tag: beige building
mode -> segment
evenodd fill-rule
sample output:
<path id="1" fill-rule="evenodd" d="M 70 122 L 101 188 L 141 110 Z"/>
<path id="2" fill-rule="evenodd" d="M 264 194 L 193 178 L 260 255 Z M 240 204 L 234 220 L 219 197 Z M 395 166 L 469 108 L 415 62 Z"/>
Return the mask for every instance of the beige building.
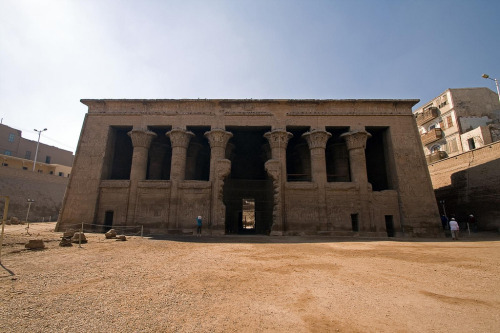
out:
<path id="1" fill-rule="evenodd" d="M 21 131 L 0 123 L 0 154 L 2 155 L 15 157 L 29 161 L 31 161 L 31 171 L 33 167 L 33 162 L 36 152 L 37 141 L 29 140 L 22 137 L 22 133 Z M 37 161 L 37 166 L 36 171 L 40 170 L 44 171 L 48 169 L 44 165 L 52 164 L 70 167 L 72 166 L 74 156 L 72 152 L 52 146 L 40 143 L 38 148 Z M 28 168 L 30 163 L 26 163 L 24 166 Z"/>
<path id="2" fill-rule="evenodd" d="M 69 184 L 56 230 L 64 230 L 83 223 L 105 228 L 120 226 L 142 226 L 148 233 L 192 233 L 198 214 L 204 218 L 203 232 L 215 235 L 248 233 L 278 235 L 436 236 L 441 235 L 438 211 L 423 151 L 417 143 L 419 135 L 411 109 L 419 100 L 81 100 L 89 108 L 83 126 Z"/>
<path id="3" fill-rule="evenodd" d="M 451 157 L 488 144 L 500 139 L 500 106 L 498 95 L 488 88 L 464 88 L 460 89 L 448 89 L 437 97 L 416 110 L 415 114 L 427 162 L 432 163 L 444 158 Z"/>

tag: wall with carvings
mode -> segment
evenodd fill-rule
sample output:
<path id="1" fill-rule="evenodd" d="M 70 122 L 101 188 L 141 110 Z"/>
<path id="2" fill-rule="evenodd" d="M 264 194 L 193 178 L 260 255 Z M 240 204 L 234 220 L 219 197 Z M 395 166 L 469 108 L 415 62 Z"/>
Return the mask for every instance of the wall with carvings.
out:
<path id="1" fill-rule="evenodd" d="M 194 216 L 202 215 L 208 230 L 224 234 L 226 213 L 224 193 L 233 193 L 223 188 L 231 173 L 232 161 L 226 158 L 226 146 L 233 134 L 228 130 L 266 132 L 264 142 L 269 141 L 273 153 L 266 152 L 265 175 L 272 185 L 262 187 L 273 207 L 264 207 L 272 221 L 270 234 L 307 234 L 311 233 L 352 235 L 351 214 L 359 214 L 360 234 L 379 236 L 386 234 L 385 216 L 392 216 L 396 234 L 439 236 L 439 216 L 424 155 L 418 140 L 419 136 L 411 108 L 417 100 L 82 100 L 89 108 L 81 134 L 70 183 L 64 201 L 58 228 L 75 223 L 104 223 L 106 210 L 113 210 L 116 223 L 147 226 L 152 232 L 190 232 L 194 227 Z M 287 181 L 286 166 L 286 145 L 292 136 L 286 129 L 306 130 L 307 146 L 311 151 L 311 176 L 296 182 Z M 129 180 L 109 180 L 109 176 L 115 154 L 113 132 L 120 128 L 125 133 L 134 133 L 131 175 Z M 210 163 L 209 180 L 184 180 L 184 167 L 194 170 L 194 155 L 188 148 L 193 137 L 203 142 L 204 135 L 210 143 Z M 333 134 L 327 129 L 333 129 L 336 145 L 350 139 L 342 154 L 333 154 L 328 150 L 330 158 L 343 155 L 343 172 L 351 174 L 327 178 L 327 173 L 337 169 L 324 167 L 326 139 Z M 158 161 L 150 158 L 153 151 L 160 149 L 162 144 L 172 150 L 170 178 L 158 177 L 154 180 L 146 180 Z M 371 150 L 365 164 L 365 143 L 353 144 L 358 138 L 370 140 L 370 129 L 374 134 L 375 147 L 383 147 L 383 157 L 377 158 L 379 149 Z M 367 182 L 377 178 L 376 190 Z M 230 213 L 237 216 L 237 207 Z M 207 155 L 203 163 L 208 166 Z M 189 129 L 198 130 L 194 135 Z"/>

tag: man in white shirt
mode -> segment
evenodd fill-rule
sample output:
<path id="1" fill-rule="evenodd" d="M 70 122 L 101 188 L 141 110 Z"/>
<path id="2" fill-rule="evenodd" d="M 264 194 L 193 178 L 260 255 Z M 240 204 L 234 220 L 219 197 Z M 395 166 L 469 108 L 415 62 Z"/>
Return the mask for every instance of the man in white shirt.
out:
<path id="1" fill-rule="evenodd" d="M 453 240 L 458 240 L 459 226 L 455 218 L 451 218 L 450 222 L 449 222 L 451 234 Z"/>

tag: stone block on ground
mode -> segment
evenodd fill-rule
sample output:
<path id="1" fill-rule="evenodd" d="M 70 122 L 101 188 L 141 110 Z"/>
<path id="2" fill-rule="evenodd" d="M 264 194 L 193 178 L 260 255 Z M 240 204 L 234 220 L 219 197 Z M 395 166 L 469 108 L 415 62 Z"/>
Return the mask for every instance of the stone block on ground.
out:
<path id="1" fill-rule="evenodd" d="M 115 230 L 113 229 L 111 229 L 105 233 L 106 240 L 107 239 L 109 239 L 116 238 L 117 234 Z"/>
<path id="2" fill-rule="evenodd" d="M 72 246 L 71 239 L 69 238 L 62 238 L 59 244 L 59 246 L 64 247 L 68 247 Z"/>
<path id="3" fill-rule="evenodd" d="M 69 238 L 73 237 L 76 231 L 74 230 L 68 230 L 63 233 L 63 237 L 68 238 L 69 236 Z"/>
<path id="4" fill-rule="evenodd" d="M 25 246 L 25 248 L 32 250 L 42 249 L 46 248 L 45 247 L 43 240 L 29 240 L 29 241 Z"/>
<path id="5" fill-rule="evenodd" d="M 125 241 L 127 240 L 125 235 L 120 235 L 116 236 L 117 241 Z"/>
<path id="6" fill-rule="evenodd" d="M 72 242 L 75 243 L 79 243 L 80 241 L 80 234 L 81 236 L 81 243 L 87 243 L 87 240 L 83 232 L 75 232 L 75 233 L 71 239 Z"/>

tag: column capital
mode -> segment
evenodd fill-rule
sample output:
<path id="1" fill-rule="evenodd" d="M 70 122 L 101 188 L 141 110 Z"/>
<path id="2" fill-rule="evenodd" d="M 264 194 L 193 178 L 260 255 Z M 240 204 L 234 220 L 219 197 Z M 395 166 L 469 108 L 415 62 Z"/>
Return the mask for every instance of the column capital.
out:
<path id="1" fill-rule="evenodd" d="M 366 147 L 366 143 L 367 139 L 371 137 L 371 134 L 366 131 L 362 130 L 354 130 L 356 131 L 352 131 L 341 134 L 340 138 L 341 137 L 345 139 L 347 145 L 347 149 L 349 150 L 361 148 L 361 149 L 365 149 Z"/>
<path id="2" fill-rule="evenodd" d="M 131 138 L 134 149 L 136 147 L 143 147 L 149 149 L 150 146 L 153 139 L 157 136 L 154 132 L 146 130 L 138 129 L 133 129 L 127 133 Z"/>
<path id="3" fill-rule="evenodd" d="M 196 136 L 190 131 L 186 131 L 188 130 L 177 128 L 175 128 L 165 134 L 167 136 L 170 138 L 172 148 L 179 147 L 185 148 L 187 149 L 189 145 L 190 141 L 193 136 Z"/>
<path id="4" fill-rule="evenodd" d="M 328 140 L 332 135 L 332 134 L 328 132 L 323 130 L 318 130 L 316 129 L 302 134 L 302 137 L 307 141 L 309 148 L 309 149 L 320 148 L 325 149 Z"/>
<path id="5" fill-rule="evenodd" d="M 226 131 L 223 129 L 216 128 L 211 130 L 204 133 L 205 136 L 209 141 L 210 146 L 212 149 L 216 147 L 225 148 L 229 140 L 233 135 L 231 132 Z"/>
<path id="6" fill-rule="evenodd" d="M 293 137 L 293 134 L 282 129 L 276 129 L 269 132 L 264 133 L 264 137 L 268 140 L 270 145 L 272 149 L 279 148 L 286 148 L 289 140 Z"/>

